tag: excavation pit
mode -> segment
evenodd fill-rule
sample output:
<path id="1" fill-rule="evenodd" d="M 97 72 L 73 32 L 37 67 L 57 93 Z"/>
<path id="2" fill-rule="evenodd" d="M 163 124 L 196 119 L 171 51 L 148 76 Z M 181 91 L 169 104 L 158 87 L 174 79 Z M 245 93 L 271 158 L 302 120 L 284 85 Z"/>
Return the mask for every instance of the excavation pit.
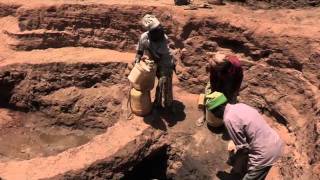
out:
<path id="1" fill-rule="evenodd" d="M 2 106 L 0 120 L 0 150 L 1 160 L 6 161 L 11 160 L 28 160 L 37 157 L 46 157 L 55 155 L 64 151 L 84 144 L 88 142 L 95 136 L 104 132 L 115 124 L 120 119 L 120 115 L 127 91 L 121 83 L 114 85 L 113 80 L 125 81 L 118 78 L 116 74 L 109 71 L 104 71 L 110 64 L 54 64 L 30 65 L 13 65 L 12 69 L 8 68 L 1 74 L 1 86 L 2 92 L 0 97 Z M 83 72 L 83 78 L 78 76 L 78 79 L 68 79 L 68 71 L 65 75 L 60 73 L 61 68 L 67 71 L 68 67 L 76 73 Z M 118 73 L 125 73 L 126 64 L 115 64 L 112 69 Z M 48 73 L 47 77 L 43 76 L 44 71 Z M 63 87 L 68 84 L 73 87 Z M 86 76 L 95 76 L 91 79 Z M 99 72 L 100 76 L 94 74 Z M 100 73 L 101 69 L 104 73 Z M 122 74 L 118 77 L 126 75 Z M 40 80 L 43 85 L 40 85 Z"/>
<path id="2" fill-rule="evenodd" d="M 0 74 L 1 97 L 0 136 L 0 154 L 1 178 L 10 179 L 33 179 L 63 176 L 71 176 L 69 171 L 74 171 L 81 174 L 89 167 L 96 167 L 99 162 L 114 164 L 120 156 L 124 158 L 131 157 L 135 158 L 136 151 L 151 146 L 150 154 L 153 148 L 163 147 L 163 143 L 157 143 L 157 139 L 163 134 L 153 130 L 144 123 L 142 119 L 126 121 L 127 110 L 125 110 L 127 103 L 128 87 L 126 78 L 127 70 L 126 58 L 118 62 L 106 60 L 98 60 L 94 63 L 87 63 L 78 59 L 74 62 L 62 62 L 58 60 L 39 64 L 18 63 L 4 66 Z M 133 166 L 147 155 L 143 154 L 132 162 L 125 159 L 123 170 L 117 174 L 112 168 L 108 170 L 112 176 L 118 176 L 127 171 L 127 163 Z M 51 164 L 48 170 L 42 171 L 42 164 Z M 121 163 L 112 167 L 114 168 L 121 167 Z M 18 173 L 11 173 L 17 170 L 16 165 L 19 166 Z M 136 146 L 137 138 L 141 139 Z M 122 149 L 125 153 L 121 154 Z"/>
<path id="3" fill-rule="evenodd" d="M 240 57 L 245 71 L 244 82 L 240 93 L 239 100 L 254 107 L 266 116 L 267 121 L 279 133 L 286 143 L 286 151 L 284 156 L 271 174 L 271 179 L 318 179 L 319 155 L 317 148 L 319 133 L 318 117 L 319 113 L 319 54 L 316 50 L 319 45 L 319 28 L 313 25 L 319 23 L 318 9 L 253 11 L 236 5 L 219 6 L 219 11 L 209 9 L 187 10 L 182 7 L 174 7 L 159 1 L 142 1 L 137 4 L 111 1 L 72 1 L 39 5 L 37 0 L 24 1 L 17 5 L 6 5 L 6 1 L 1 1 L 0 9 L 10 8 L 1 12 L 0 26 L 1 30 L 0 37 L 2 50 L 0 56 L 0 104 L 1 108 L 0 137 L 0 179 L 117 179 L 125 178 L 186 179 L 216 179 L 218 171 L 228 171 L 226 147 L 227 141 L 220 133 L 210 131 L 206 126 L 196 127 L 195 122 L 203 113 L 197 109 L 198 94 L 202 93 L 208 79 L 205 66 L 215 52 L 233 53 Z M 174 95 L 182 110 L 179 117 L 161 114 L 144 118 L 126 119 L 126 103 L 129 85 L 126 78 L 128 72 L 127 66 L 133 62 L 137 43 L 140 35 L 144 30 L 140 22 L 145 13 L 155 14 L 163 24 L 169 39 L 169 44 L 177 63 L 177 73 L 174 77 Z M 151 164 L 157 164 L 154 171 L 149 169 Z M 144 174 L 144 169 L 151 173 Z"/>
<path id="4" fill-rule="evenodd" d="M 68 149 L 83 145 L 90 141 L 94 136 L 104 133 L 121 119 L 122 107 L 126 102 L 127 87 L 123 86 L 126 83 L 125 76 L 127 64 L 100 59 L 99 54 L 95 63 L 84 63 L 88 60 L 79 58 L 75 60 L 68 60 L 66 64 L 65 59 L 55 60 L 55 58 L 48 60 L 44 58 L 42 63 L 37 60 L 35 64 L 31 64 L 24 62 L 16 62 L 2 68 L 0 78 L 1 93 L 0 98 L 3 111 L 6 115 L 1 118 L 0 129 L 1 157 L 4 161 L 15 160 L 27 160 L 39 157 L 46 157 L 56 155 Z M 52 51 L 55 56 L 70 50 L 62 50 L 62 52 Z M 118 58 L 117 54 L 113 52 L 113 58 Z M 11 142 L 13 136 L 16 141 Z"/>

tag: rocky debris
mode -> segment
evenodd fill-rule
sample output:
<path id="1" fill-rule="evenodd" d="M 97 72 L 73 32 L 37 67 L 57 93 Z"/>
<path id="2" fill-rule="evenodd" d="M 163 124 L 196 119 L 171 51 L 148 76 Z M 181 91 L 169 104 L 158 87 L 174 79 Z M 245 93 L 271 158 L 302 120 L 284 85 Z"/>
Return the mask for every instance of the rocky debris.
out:
<path id="1" fill-rule="evenodd" d="M 13 93 L 12 92 L 16 85 L 17 85 L 25 78 L 26 74 L 24 71 L 21 71 L 13 69 L 6 69 L 2 71 L 0 71 L 0 95 L 1 93 L 0 99 L 0 103 L 2 106 L 6 104 L 6 102 L 9 102 L 11 97 Z"/>
<path id="2" fill-rule="evenodd" d="M 202 36 L 194 36 L 194 37 L 187 39 L 183 48 L 180 53 L 180 57 L 178 57 L 180 64 L 183 68 L 178 68 L 178 76 L 181 83 L 181 86 L 188 87 L 189 90 L 193 92 L 199 92 L 203 91 L 203 88 L 207 82 L 206 69 L 207 62 L 212 58 L 212 52 L 215 52 L 218 46 L 218 44 L 214 41 L 208 41 Z"/>
<path id="3" fill-rule="evenodd" d="M 315 53 L 310 56 L 307 62 L 303 64 L 303 74 L 310 82 L 311 83 L 319 89 L 320 89 L 320 70 L 319 72 L 320 64 L 320 51 L 319 53 Z"/>
<path id="4" fill-rule="evenodd" d="M 180 85 L 185 87 L 190 86 L 189 91 L 193 93 L 199 93 L 203 92 L 203 89 L 208 80 L 207 74 L 205 70 L 205 65 L 207 64 L 208 60 L 212 58 L 214 53 L 220 48 L 230 49 L 236 53 L 241 53 L 250 58 L 250 60 L 256 61 L 264 58 L 268 58 L 274 51 L 270 45 L 266 45 L 260 41 L 263 37 L 256 36 L 245 29 L 233 26 L 229 24 L 213 20 L 209 18 L 197 19 L 194 18 L 187 22 L 183 27 L 183 29 L 180 35 L 180 39 L 184 45 L 181 51 L 180 63 L 181 67 L 180 71 L 182 72 L 179 77 Z"/>
<path id="5" fill-rule="evenodd" d="M 15 14 L 17 10 L 21 5 L 15 4 L 8 4 L 0 3 L 0 17 L 3 17 L 11 15 L 15 16 Z"/>
<path id="6" fill-rule="evenodd" d="M 49 124 L 57 126 L 63 126 L 72 127 L 78 129 L 93 128 L 106 129 L 112 126 L 120 119 L 120 115 L 122 108 L 122 104 L 126 104 L 126 100 L 128 89 L 129 88 L 119 85 L 118 86 L 104 87 L 81 89 L 74 87 L 59 90 L 49 95 L 40 97 L 41 100 L 39 101 L 40 111 L 47 115 L 51 120 Z"/>

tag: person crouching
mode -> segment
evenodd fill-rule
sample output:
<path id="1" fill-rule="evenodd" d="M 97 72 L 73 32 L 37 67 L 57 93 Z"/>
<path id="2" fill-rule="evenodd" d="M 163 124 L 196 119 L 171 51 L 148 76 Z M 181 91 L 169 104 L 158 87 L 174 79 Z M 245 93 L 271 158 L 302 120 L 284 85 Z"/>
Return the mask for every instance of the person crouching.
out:
<path id="1" fill-rule="evenodd" d="M 281 155 L 283 150 L 284 144 L 279 135 L 267 123 L 259 112 L 254 108 L 242 103 L 229 104 L 226 100 L 221 102 L 221 99 L 227 99 L 223 93 L 215 92 L 216 96 L 212 100 L 212 104 L 215 104 L 214 108 L 210 110 L 217 118 L 221 118 L 234 145 L 234 151 L 241 157 L 245 156 L 249 157 L 241 159 L 246 161 L 247 167 L 242 178 L 244 180 L 264 180 L 272 166 L 279 158 Z"/>
<path id="2" fill-rule="evenodd" d="M 222 92 L 225 94 L 229 101 L 229 103 L 237 103 L 237 97 L 239 93 L 242 81 L 243 81 L 243 70 L 239 58 L 232 54 L 228 55 L 217 53 L 214 59 L 211 60 L 207 66 L 207 70 L 209 73 L 209 81 L 205 89 L 205 96 L 215 91 Z M 204 115 L 197 120 L 196 123 L 197 126 L 201 126 L 204 125 L 206 114 L 204 110 Z"/>

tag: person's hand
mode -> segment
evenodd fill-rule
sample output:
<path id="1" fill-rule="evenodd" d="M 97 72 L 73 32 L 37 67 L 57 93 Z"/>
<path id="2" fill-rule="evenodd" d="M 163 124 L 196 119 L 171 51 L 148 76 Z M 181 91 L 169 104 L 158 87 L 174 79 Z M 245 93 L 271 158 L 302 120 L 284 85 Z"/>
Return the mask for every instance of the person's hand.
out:
<path id="1" fill-rule="evenodd" d="M 133 68 L 135 64 L 135 62 L 133 63 L 128 63 L 128 68 L 130 72 Z"/>
<path id="2" fill-rule="evenodd" d="M 236 147 L 234 143 L 232 142 L 234 141 L 229 141 L 227 149 L 229 153 L 236 153 Z"/>
<path id="3" fill-rule="evenodd" d="M 176 68 L 176 64 L 174 63 L 172 66 L 172 68 L 175 74 L 177 74 Z"/>
<path id="4" fill-rule="evenodd" d="M 140 62 L 140 58 L 135 58 L 134 64 L 135 62 L 135 64 Z"/>

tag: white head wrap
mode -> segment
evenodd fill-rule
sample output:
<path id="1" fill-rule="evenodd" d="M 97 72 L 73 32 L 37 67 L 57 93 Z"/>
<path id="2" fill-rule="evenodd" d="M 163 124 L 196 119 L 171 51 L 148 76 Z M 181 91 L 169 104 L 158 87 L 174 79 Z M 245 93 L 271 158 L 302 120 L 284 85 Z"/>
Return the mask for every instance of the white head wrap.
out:
<path id="1" fill-rule="evenodd" d="M 226 56 L 225 54 L 218 52 L 215 54 L 215 62 L 218 63 L 224 62 L 224 60 Z"/>
<path id="2" fill-rule="evenodd" d="M 143 26 L 149 30 L 153 29 L 159 26 L 160 25 L 160 21 L 153 15 L 147 14 L 142 18 L 142 22 Z"/>

